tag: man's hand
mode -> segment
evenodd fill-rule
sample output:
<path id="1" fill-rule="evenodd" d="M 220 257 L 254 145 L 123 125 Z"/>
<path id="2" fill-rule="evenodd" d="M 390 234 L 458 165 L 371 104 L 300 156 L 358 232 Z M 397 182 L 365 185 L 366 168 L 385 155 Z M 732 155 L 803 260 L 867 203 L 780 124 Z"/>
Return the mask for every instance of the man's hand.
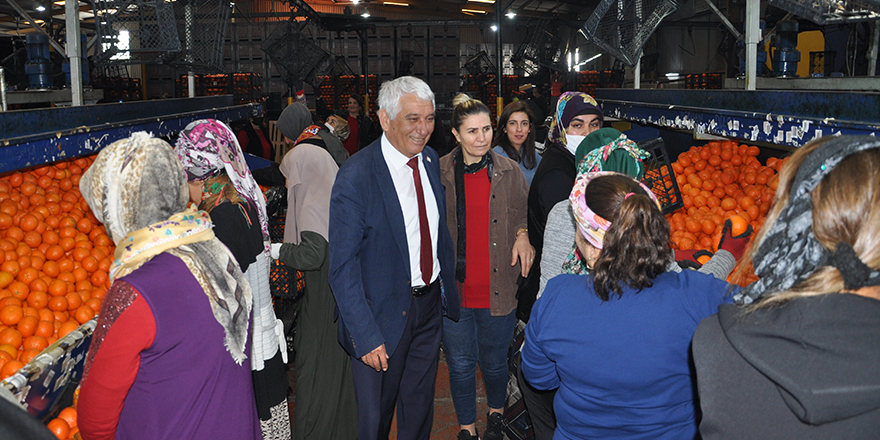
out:
<path id="1" fill-rule="evenodd" d="M 388 358 L 384 343 L 378 347 L 362 357 L 360 360 L 377 371 L 387 371 L 388 367 Z"/>
<path id="2" fill-rule="evenodd" d="M 512 250 L 512 255 L 511 266 L 515 266 L 518 259 L 520 259 L 522 272 L 521 273 L 523 277 L 527 277 L 531 268 L 535 254 L 535 248 L 529 243 L 528 234 L 523 233 L 519 235 L 514 244 Z"/>

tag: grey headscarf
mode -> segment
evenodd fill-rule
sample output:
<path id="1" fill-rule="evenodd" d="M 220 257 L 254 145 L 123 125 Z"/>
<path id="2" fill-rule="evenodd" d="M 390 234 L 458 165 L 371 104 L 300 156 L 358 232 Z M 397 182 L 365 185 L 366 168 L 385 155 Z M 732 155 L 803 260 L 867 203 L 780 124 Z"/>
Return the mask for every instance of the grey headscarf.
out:
<path id="1" fill-rule="evenodd" d="M 80 187 L 83 197 L 96 216 L 106 227 L 117 246 L 115 255 L 117 262 L 125 261 L 126 250 L 143 243 L 143 230 L 158 235 L 162 231 L 155 225 L 178 217 L 187 207 L 188 193 L 184 171 L 174 151 L 169 144 L 144 132 L 137 132 L 130 137 L 113 143 L 102 150 L 93 164 L 81 178 Z M 225 328 L 225 347 L 237 363 L 241 364 L 246 357 L 244 350 L 246 344 L 252 300 L 251 290 L 232 254 L 211 232 L 210 239 L 184 243 L 164 250 L 181 259 L 202 287 L 210 303 L 214 317 Z M 106 337 L 106 331 L 129 303 L 104 318 L 105 325 L 94 336 L 93 347 Z M 111 279 L 116 279 L 136 270 L 150 258 L 139 259 L 139 264 L 123 265 L 117 270 L 111 270 Z M 89 366 L 93 356 L 86 359 Z M 199 214 L 193 211 L 188 217 Z"/>
<path id="2" fill-rule="evenodd" d="M 770 229 L 753 256 L 753 265 L 759 280 L 742 289 L 733 299 L 739 304 L 749 304 L 762 296 L 786 291 L 809 277 L 820 267 L 833 266 L 839 269 L 844 279 L 846 289 L 853 289 L 880 284 L 880 272 L 868 268 L 858 257 L 848 243 L 838 243 L 833 251 L 827 250 L 816 238 L 812 230 L 812 201 L 811 194 L 824 177 L 849 155 L 871 149 L 880 148 L 880 139 L 869 136 L 840 136 L 827 141 L 808 156 L 798 170 L 791 187 L 788 203 Z"/>
<path id="3" fill-rule="evenodd" d="M 281 133 L 287 138 L 295 142 L 305 129 L 314 124 L 311 114 L 306 106 L 298 102 L 294 102 L 286 107 L 279 117 L 276 125 Z M 321 126 L 318 135 L 324 142 L 325 148 L 333 158 L 337 165 L 341 165 L 349 156 L 342 143 L 339 138 L 330 133 L 325 127 Z"/>

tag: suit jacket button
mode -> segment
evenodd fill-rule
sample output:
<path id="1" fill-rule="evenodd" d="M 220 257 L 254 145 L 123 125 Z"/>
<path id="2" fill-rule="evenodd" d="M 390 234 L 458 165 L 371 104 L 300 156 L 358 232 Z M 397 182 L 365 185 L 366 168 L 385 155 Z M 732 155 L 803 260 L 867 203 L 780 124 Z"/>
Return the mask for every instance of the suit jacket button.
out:
<path id="1" fill-rule="evenodd" d="M 498 269 L 497 268 L 493 268 L 493 272 L 497 273 L 498 271 Z"/>
<path id="2" fill-rule="evenodd" d="M 406 316 L 407 312 L 405 311 L 403 311 L 402 314 L 404 316 Z"/>
<path id="3" fill-rule="evenodd" d="M 492 245 L 493 247 L 497 247 L 497 243 L 493 243 Z"/>
<path id="4" fill-rule="evenodd" d="M 498 290 L 497 292 L 496 290 L 494 293 L 495 296 L 498 296 L 499 294 Z"/>

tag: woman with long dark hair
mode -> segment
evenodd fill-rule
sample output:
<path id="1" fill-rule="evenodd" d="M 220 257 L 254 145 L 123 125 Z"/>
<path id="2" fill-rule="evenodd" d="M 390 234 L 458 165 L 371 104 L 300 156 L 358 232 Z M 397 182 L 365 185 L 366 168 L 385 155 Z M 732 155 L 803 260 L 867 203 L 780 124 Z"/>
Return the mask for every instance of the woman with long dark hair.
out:
<path id="1" fill-rule="evenodd" d="M 537 154 L 535 144 L 536 132 L 536 120 L 531 110 L 525 101 L 516 101 L 505 106 L 499 119 L 493 143 L 494 147 L 493 151 L 498 154 L 511 159 L 519 164 L 528 183 L 531 183 L 541 159 L 541 155 Z"/>
<path id="2" fill-rule="evenodd" d="M 560 275 L 549 282 L 543 295 L 536 303 L 527 326 L 522 355 L 522 372 L 531 385 L 539 389 L 559 389 L 553 400 L 557 421 L 554 439 L 610 438 L 679 439 L 694 438 L 697 428 L 690 366 L 688 361 L 691 338 L 700 320 L 716 312 L 721 303 L 732 302 L 730 285 L 709 275 L 692 271 L 670 272 L 669 226 L 652 191 L 628 176 L 611 172 L 597 172 L 579 176 L 569 198 L 578 225 L 577 248 L 590 272 L 586 275 Z"/>

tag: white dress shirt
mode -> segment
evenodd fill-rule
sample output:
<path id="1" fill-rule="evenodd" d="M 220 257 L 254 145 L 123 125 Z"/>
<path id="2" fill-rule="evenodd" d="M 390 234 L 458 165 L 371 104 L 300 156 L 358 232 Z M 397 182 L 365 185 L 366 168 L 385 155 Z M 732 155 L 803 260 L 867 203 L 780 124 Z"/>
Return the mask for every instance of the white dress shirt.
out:
<path id="1" fill-rule="evenodd" d="M 415 287 L 424 285 L 421 270 L 421 253 L 420 249 L 421 237 L 418 203 L 412 170 L 407 164 L 410 159 L 397 150 L 383 133 L 381 137 L 382 153 L 391 175 L 402 210 L 408 244 L 411 272 L 411 285 Z M 440 272 L 439 261 L 437 257 L 437 246 L 439 219 L 439 210 L 431 184 L 425 168 L 425 162 L 432 160 L 420 153 L 416 156 L 419 160 L 419 170 L 421 178 L 432 245 L 433 268 L 431 281 L 436 280 Z"/>

